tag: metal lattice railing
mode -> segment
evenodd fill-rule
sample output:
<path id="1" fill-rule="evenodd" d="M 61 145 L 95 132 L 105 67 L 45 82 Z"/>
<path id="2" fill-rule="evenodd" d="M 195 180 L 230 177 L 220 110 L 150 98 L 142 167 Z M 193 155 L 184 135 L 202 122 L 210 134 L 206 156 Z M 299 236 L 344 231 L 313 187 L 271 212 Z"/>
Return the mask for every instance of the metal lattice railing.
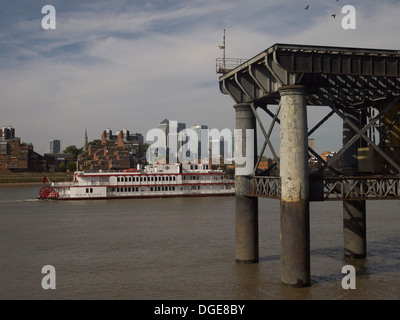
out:
<path id="1" fill-rule="evenodd" d="M 224 74 L 234 69 L 240 65 L 247 61 L 247 59 L 231 58 L 217 58 L 216 61 L 216 72 L 222 74 Z"/>
<path id="2" fill-rule="evenodd" d="M 384 176 L 382 177 L 338 177 L 326 178 L 322 180 L 310 180 L 310 197 L 311 201 L 332 201 L 355 200 L 400 200 L 400 176 Z M 275 199 L 280 199 L 281 191 L 281 181 L 279 177 L 256 177 L 251 178 L 251 191 L 250 196 L 259 197 L 263 197 Z"/>
<path id="3" fill-rule="evenodd" d="M 274 177 L 268 176 L 270 177 L 254 177 L 251 182 L 252 187 L 251 188 L 252 192 L 252 196 L 258 196 L 277 199 L 280 199 L 281 189 L 281 179 L 278 177 Z"/>
<path id="4" fill-rule="evenodd" d="M 400 199 L 400 176 L 388 176 L 386 177 L 379 177 L 375 178 L 369 177 L 362 178 L 358 177 L 334 178 L 330 179 L 324 179 L 323 182 L 324 191 L 323 200 L 376 200 L 383 199 L 387 200 L 394 199 Z"/>

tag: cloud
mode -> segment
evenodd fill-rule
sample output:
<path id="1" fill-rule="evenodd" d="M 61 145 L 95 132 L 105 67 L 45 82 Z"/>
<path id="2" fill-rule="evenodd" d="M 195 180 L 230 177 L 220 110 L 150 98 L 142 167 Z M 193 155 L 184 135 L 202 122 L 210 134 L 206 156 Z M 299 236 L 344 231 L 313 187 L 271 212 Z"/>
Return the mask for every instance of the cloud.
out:
<path id="1" fill-rule="evenodd" d="M 368 1 L 360 5 L 354 5 L 356 12 L 356 30 L 344 30 L 341 25 L 342 19 L 347 15 L 341 13 L 341 5 L 334 11 L 328 8 L 325 11 L 313 18 L 313 24 L 302 30 L 299 33 L 287 36 L 288 41 L 312 44 L 338 46 L 375 48 L 386 49 L 398 49 L 398 36 L 392 31 L 398 28 L 399 24 L 395 17 L 400 14 L 400 3 L 390 1 L 387 3 L 381 2 L 377 3 Z M 331 16 L 332 12 L 338 14 L 334 20 Z"/>
<path id="2" fill-rule="evenodd" d="M 277 42 L 306 44 L 395 48 L 399 41 L 393 31 L 398 27 L 399 5 L 391 1 L 376 4 L 370 0 L 357 3 L 357 30 L 343 30 L 340 23 L 342 15 L 334 19 L 329 16 L 331 12 L 342 7 L 323 1 L 310 1 L 312 10 L 303 10 L 303 4 L 296 0 L 276 1 L 253 0 L 247 1 L 230 0 L 152 1 L 122 1 L 99 1 L 84 3 L 77 1 L 64 2 L 54 1 L 57 12 L 57 29 L 46 31 L 40 28 L 41 15 L 31 2 L 23 2 L 27 7 L 8 18 L 3 14 L 4 19 L 0 31 L 0 65 L 1 125 L 14 125 L 19 136 L 34 143 L 37 152 L 45 152 L 50 139 L 59 138 L 65 147 L 71 144 L 82 145 L 84 129 L 88 127 L 89 139 L 98 139 L 106 127 L 116 130 L 124 128 L 145 133 L 165 118 L 190 124 L 201 123 L 217 128 L 234 128 L 233 99 L 218 92 L 218 76 L 215 72 L 215 59 L 223 54 L 218 47 L 222 41 L 223 28 L 227 29 L 227 57 L 250 58 Z"/>

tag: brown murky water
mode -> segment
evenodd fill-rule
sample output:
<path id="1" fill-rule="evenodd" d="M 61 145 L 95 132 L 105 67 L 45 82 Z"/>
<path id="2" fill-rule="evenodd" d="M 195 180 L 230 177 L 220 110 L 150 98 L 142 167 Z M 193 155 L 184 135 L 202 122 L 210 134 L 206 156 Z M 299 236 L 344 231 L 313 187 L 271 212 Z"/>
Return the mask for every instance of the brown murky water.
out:
<path id="1" fill-rule="evenodd" d="M 280 283 L 279 236 L 279 200 L 260 199 L 260 263 L 252 265 L 236 264 L 234 254 L 234 197 L 222 198 L 85 201 L 56 202 L 35 200 L 39 185 L 21 186 L 0 186 L 0 299 L 175 299 L 252 299 L 400 299 L 400 218 L 399 201 L 368 201 L 367 206 L 367 217 L 368 257 L 364 260 L 347 260 L 343 258 L 342 237 L 342 206 L 341 202 L 311 203 L 311 261 L 312 287 L 300 289 L 290 288 Z M 342 267 L 349 264 L 355 266 L 357 273 L 355 290 L 344 290 L 340 284 L 344 276 L 341 272 Z M 43 290 L 41 283 L 43 276 L 41 270 L 44 265 L 53 265 L 56 270 L 56 290 Z"/>

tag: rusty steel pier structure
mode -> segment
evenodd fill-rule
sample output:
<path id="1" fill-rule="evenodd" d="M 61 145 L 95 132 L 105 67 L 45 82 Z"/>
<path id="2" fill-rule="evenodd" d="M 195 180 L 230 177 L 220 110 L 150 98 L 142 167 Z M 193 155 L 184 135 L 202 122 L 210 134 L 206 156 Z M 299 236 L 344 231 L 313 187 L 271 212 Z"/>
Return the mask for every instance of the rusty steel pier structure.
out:
<path id="1" fill-rule="evenodd" d="M 258 263 L 258 197 L 280 199 L 281 282 L 290 286 L 303 287 L 311 285 L 310 266 L 310 230 L 309 201 L 343 201 L 343 232 L 344 256 L 361 260 L 366 257 L 366 200 L 400 200 L 400 51 L 390 50 L 282 44 L 276 44 L 254 57 L 228 69 L 219 67 L 216 72 L 223 74 L 219 77 L 220 91 L 233 99 L 236 118 L 236 129 L 242 129 L 241 150 L 234 149 L 244 154 L 249 141 L 246 136 L 251 129 L 254 133 L 254 154 L 246 154 L 246 159 L 251 162 L 253 170 L 245 175 L 236 175 L 235 215 L 236 233 L 236 261 L 242 263 Z M 329 160 L 325 160 L 308 146 L 308 137 L 316 132 L 334 115 L 342 118 L 342 147 Z M 308 106 L 318 106 L 328 108 L 329 113 L 312 128 L 308 128 L 307 115 Z M 260 177 L 257 167 L 268 146 L 276 167 Z M 279 156 L 271 140 L 271 132 L 276 125 L 280 125 L 280 149 Z M 310 154 L 322 163 L 322 167 L 311 171 L 308 164 Z M 262 133 L 264 140 L 260 152 L 257 152 L 257 131 Z M 262 122 L 260 115 L 266 112 L 269 123 Z M 236 171 L 241 165 L 236 164 Z"/>

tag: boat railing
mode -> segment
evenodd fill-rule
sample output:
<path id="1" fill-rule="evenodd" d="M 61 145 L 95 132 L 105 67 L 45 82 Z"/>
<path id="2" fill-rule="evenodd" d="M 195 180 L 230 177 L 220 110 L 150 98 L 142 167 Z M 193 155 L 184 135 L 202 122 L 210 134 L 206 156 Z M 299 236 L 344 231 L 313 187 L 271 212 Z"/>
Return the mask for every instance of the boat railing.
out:
<path id="1" fill-rule="evenodd" d="M 51 185 L 56 187 L 59 186 L 74 186 L 78 185 L 78 182 L 52 182 Z"/>
<path id="2" fill-rule="evenodd" d="M 95 174 L 109 173 L 120 174 L 137 173 L 144 173 L 144 171 L 143 170 L 131 171 L 122 171 L 125 170 L 130 170 L 128 169 L 125 169 L 121 170 L 89 170 L 79 171 L 80 174 L 90 174 L 97 173 Z"/>
<path id="3" fill-rule="evenodd" d="M 90 174 L 97 173 L 95 174 L 108 173 L 112 173 L 120 175 L 132 173 L 143 174 L 188 174 L 211 173 L 223 173 L 223 170 L 217 169 L 210 170 L 208 169 L 189 169 L 191 170 L 183 169 L 182 172 L 178 172 L 180 173 L 174 171 L 164 170 L 146 170 L 146 168 L 144 168 L 140 170 L 133 169 L 135 170 L 129 169 L 117 170 L 113 169 L 101 170 L 89 170 L 77 171 L 74 173 L 83 174 Z"/>
<path id="4" fill-rule="evenodd" d="M 102 182 L 98 181 L 77 181 L 73 182 L 52 182 L 52 184 L 51 185 L 55 187 L 61 187 L 78 186 L 83 186 L 81 187 L 90 186 L 101 186 L 106 185 Z"/>
<path id="5" fill-rule="evenodd" d="M 182 181 L 184 185 L 185 184 L 202 184 L 219 183 L 229 183 L 234 184 L 235 182 L 235 180 L 233 179 L 215 179 L 201 180 L 193 179 L 190 179 Z"/>

